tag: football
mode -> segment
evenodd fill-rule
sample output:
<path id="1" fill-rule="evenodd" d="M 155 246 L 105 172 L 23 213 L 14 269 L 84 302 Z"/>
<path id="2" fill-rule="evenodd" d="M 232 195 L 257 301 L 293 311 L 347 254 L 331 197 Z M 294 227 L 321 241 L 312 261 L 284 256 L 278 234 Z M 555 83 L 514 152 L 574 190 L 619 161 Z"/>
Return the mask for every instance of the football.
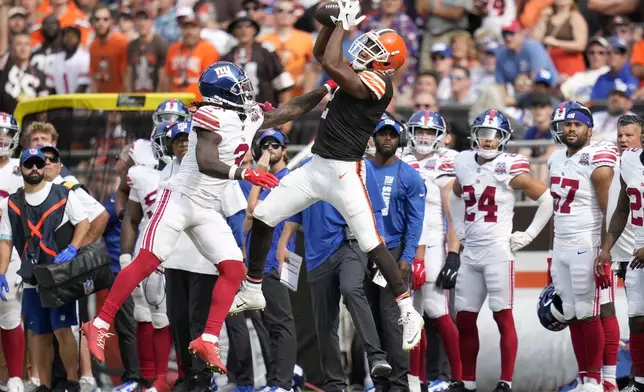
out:
<path id="1" fill-rule="evenodd" d="M 332 0 L 321 4 L 316 10 L 314 16 L 317 21 L 324 26 L 331 27 L 335 27 L 335 24 L 333 23 L 331 18 L 332 16 L 337 18 L 339 14 L 339 6 L 337 1 Z"/>

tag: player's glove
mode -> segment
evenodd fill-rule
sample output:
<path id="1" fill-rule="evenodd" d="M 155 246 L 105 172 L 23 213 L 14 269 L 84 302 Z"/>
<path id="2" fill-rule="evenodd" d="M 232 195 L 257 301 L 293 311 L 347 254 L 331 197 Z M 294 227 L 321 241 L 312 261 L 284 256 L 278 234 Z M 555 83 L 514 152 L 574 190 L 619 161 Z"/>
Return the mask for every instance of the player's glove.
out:
<path id="1" fill-rule="evenodd" d="M 547 285 L 551 285 L 552 283 L 551 267 L 552 265 L 552 257 L 548 257 L 547 260 Z"/>
<path id="2" fill-rule="evenodd" d="M 612 275 L 611 264 L 609 263 L 603 263 L 602 268 L 603 266 L 603 273 L 605 274 L 601 275 L 595 274 L 596 283 L 601 289 L 605 289 L 611 287 L 612 285 Z"/>
<path id="3" fill-rule="evenodd" d="M 518 231 L 511 234 L 510 241 L 510 245 L 512 252 L 516 252 L 516 251 L 521 249 L 531 243 L 534 238 L 525 232 Z"/>
<path id="4" fill-rule="evenodd" d="M 72 259 L 77 255 L 78 251 L 78 249 L 74 246 L 70 244 L 61 252 L 55 257 L 54 262 L 54 263 L 58 264 L 61 263 L 66 262 Z"/>
<path id="5" fill-rule="evenodd" d="M 358 0 L 348 0 L 344 1 L 338 1 L 339 9 L 338 17 L 336 18 L 332 16 L 331 18 L 332 22 L 336 24 L 341 23 L 344 30 L 348 31 L 351 27 L 359 25 L 367 16 L 363 16 L 357 17 L 361 10 L 360 4 Z"/>
<path id="6" fill-rule="evenodd" d="M 119 262 L 121 269 L 122 270 L 126 268 L 132 261 L 132 255 L 130 254 L 121 254 L 119 258 Z"/>
<path id="7" fill-rule="evenodd" d="M 329 91 L 329 93 L 333 93 L 338 87 L 337 83 L 332 79 L 328 79 L 325 83 L 324 85 Z"/>
<path id="8" fill-rule="evenodd" d="M 460 257 L 458 253 L 454 252 L 449 252 L 446 258 L 445 263 L 439 274 L 438 278 L 436 283 L 439 288 L 447 289 L 451 289 L 455 287 L 458 271 L 460 267 Z"/>
<path id="9" fill-rule="evenodd" d="M 0 300 L 5 301 L 7 301 L 6 297 L 4 293 L 6 292 L 8 295 L 9 291 L 9 286 L 5 275 L 1 273 L 0 278 Z"/>
<path id="10" fill-rule="evenodd" d="M 423 286 L 426 281 L 426 272 L 424 263 L 424 259 L 418 258 L 414 258 L 412 265 L 412 271 L 411 288 L 414 290 L 419 290 Z"/>
<path id="11" fill-rule="evenodd" d="M 276 109 L 275 108 L 269 101 L 268 101 L 263 102 L 265 103 L 258 103 L 258 104 L 263 111 L 264 112 L 269 112 Z"/>
<path id="12" fill-rule="evenodd" d="M 260 186 L 265 189 L 270 189 L 278 185 L 279 181 L 273 174 L 263 171 L 255 169 L 244 169 L 241 175 L 242 179 L 254 185 Z"/>

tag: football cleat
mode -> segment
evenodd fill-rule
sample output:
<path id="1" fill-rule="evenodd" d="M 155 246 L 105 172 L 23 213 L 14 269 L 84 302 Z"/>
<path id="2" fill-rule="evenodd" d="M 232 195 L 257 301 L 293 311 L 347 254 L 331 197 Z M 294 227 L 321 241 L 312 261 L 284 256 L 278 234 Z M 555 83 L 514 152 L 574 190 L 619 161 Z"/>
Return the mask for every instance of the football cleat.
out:
<path id="1" fill-rule="evenodd" d="M 402 313 L 398 322 L 403 328 L 403 340 L 402 347 L 404 351 L 411 351 L 420 341 L 422 334 L 422 330 L 424 325 L 424 321 L 422 317 L 416 310 L 412 308 Z"/>
<path id="2" fill-rule="evenodd" d="M 222 374 L 226 374 L 227 370 L 220 357 L 220 349 L 218 343 L 212 343 L 204 341 L 201 336 L 189 343 L 189 351 L 194 355 L 198 357 L 204 361 L 209 369 L 216 373 Z"/>
<path id="3" fill-rule="evenodd" d="M 512 392 L 512 388 L 506 383 L 502 381 L 498 381 L 497 385 L 493 392 Z"/>
<path id="4" fill-rule="evenodd" d="M 452 381 L 449 385 L 447 389 L 444 391 L 449 392 L 476 392 L 476 390 L 469 390 L 465 388 L 463 381 Z"/>
<path id="5" fill-rule="evenodd" d="M 86 336 L 88 348 L 92 357 L 96 359 L 100 363 L 105 363 L 105 356 L 104 352 L 106 339 L 114 335 L 108 331 L 108 329 L 96 327 L 93 323 L 94 319 L 86 323 L 81 328 L 81 332 Z"/>
<path id="6" fill-rule="evenodd" d="M 253 310 L 263 310 L 266 306 L 266 302 L 260 284 L 252 284 L 244 281 L 234 299 L 229 312 L 232 315 L 240 313 L 244 311 Z M 252 285 L 259 286 L 256 288 L 250 286 Z"/>

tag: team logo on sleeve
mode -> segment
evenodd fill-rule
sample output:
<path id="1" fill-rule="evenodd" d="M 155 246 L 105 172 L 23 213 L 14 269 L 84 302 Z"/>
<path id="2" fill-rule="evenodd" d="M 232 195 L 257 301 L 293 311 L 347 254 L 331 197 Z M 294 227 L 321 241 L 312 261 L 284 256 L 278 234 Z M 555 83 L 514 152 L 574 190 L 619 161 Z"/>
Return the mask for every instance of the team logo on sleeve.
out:
<path id="1" fill-rule="evenodd" d="M 582 165 L 588 166 L 589 164 L 589 154 L 587 153 L 582 153 L 581 158 L 580 156 L 579 164 Z"/>
<path id="2" fill-rule="evenodd" d="M 505 162 L 498 162 L 496 165 L 494 173 L 499 175 L 506 174 L 507 170 L 506 171 L 506 166 Z"/>
<path id="3" fill-rule="evenodd" d="M 424 167 L 426 169 L 431 170 L 435 170 L 436 166 L 436 159 L 432 159 L 428 160 Z"/>

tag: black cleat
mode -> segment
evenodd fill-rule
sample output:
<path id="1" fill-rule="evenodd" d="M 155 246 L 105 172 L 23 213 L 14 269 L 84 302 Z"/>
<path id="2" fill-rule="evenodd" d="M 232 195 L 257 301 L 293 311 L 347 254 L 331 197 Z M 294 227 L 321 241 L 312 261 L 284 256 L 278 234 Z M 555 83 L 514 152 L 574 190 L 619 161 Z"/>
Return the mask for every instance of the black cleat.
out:
<path id="1" fill-rule="evenodd" d="M 644 392 L 644 384 L 633 381 L 631 384 L 630 384 L 625 388 L 620 391 L 621 392 Z"/>
<path id="2" fill-rule="evenodd" d="M 497 384 L 496 388 L 492 391 L 495 392 L 512 392 L 512 388 L 506 383 L 501 381 L 500 380 Z"/>
<path id="3" fill-rule="evenodd" d="M 389 376 L 390 375 L 392 371 L 392 367 L 391 366 L 387 361 L 383 360 L 376 360 L 373 365 L 370 372 L 371 376 L 375 378 L 378 377 L 384 378 Z"/>
<path id="4" fill-rule="evenodd" d="M 465 388 L 463 381 L 452 381 L 448 387 L 445 391 L 446 392 L 476 392 L 476 390 L 469 390 Z"/>

